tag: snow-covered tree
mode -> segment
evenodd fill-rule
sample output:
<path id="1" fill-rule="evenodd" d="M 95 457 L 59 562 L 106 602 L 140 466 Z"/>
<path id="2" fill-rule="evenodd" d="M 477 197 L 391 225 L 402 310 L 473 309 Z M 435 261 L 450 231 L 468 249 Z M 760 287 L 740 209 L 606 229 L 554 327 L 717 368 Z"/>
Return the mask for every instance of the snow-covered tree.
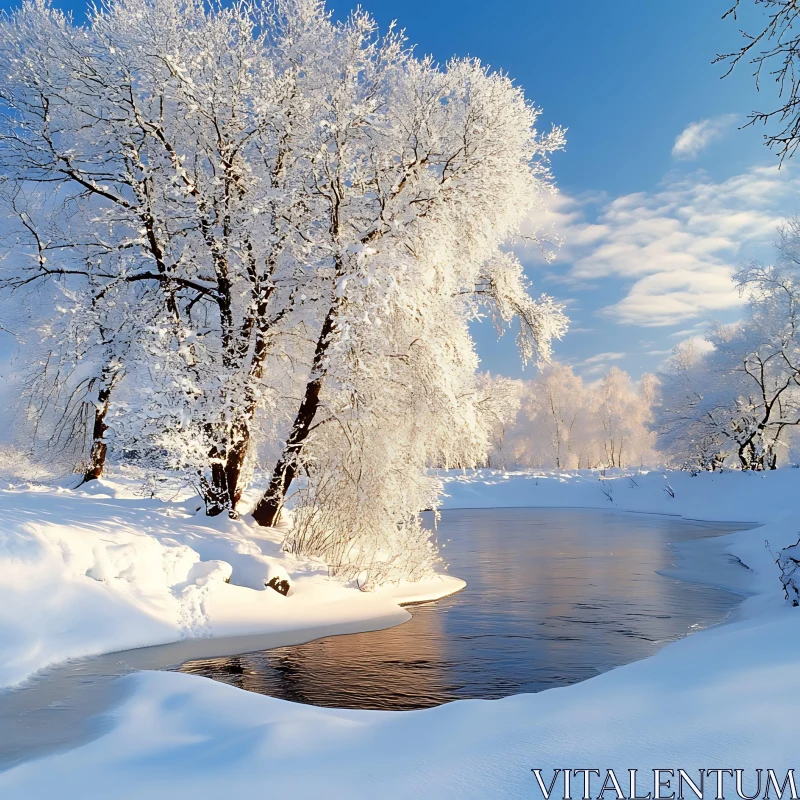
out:
<path id="1" fill-rule="evenodd" d="M 490 468 L 504 469 L 515 461 L 512 450 L 513 443 L 509 438 L 509 433 L 513 428 L 520 405 L 524 383 L 520 380 L 491 375 L 487 372 L 481 374 L 479 385 L 480 400 L 479 406 L 490 424 L 488 451 L 486 457 L 486 466 Z"/>
<path id="2" fill-rule="evenodd" d="M 748 299 L 744 318 L 734 325 L 716 326 L 707 336 L 711 349 L 699 357 L 686 347 L 678 351 L 663 376 L 661 402 L 657 417 L 661 444 L 680 461 L 693 462 L 702 469 L 719 466 L 728 455 L 733 456 L 743 470 L 775 469 L 787 445 L 788 434 L 800 424 L 800 332 L 798 314 L 800 306 L 800 223 L 793 221 L 781 229 L 776 262 L 768 267 L 755 263 L 738 272 L 736 281 Z"/>
<path id="3" fill-rule="evenodd" d="M 348 132 L 325 149 L 324 168 L 314 182 L 330 192 L 336 285 L 316 346 L 312 372 L 284 450 L 266 493 L 253 514 L 264 524 L 273 524 L 297 471 L 306 472 L 300 519 L 293 536 L 298 549 L 329 558 L 330 530 L 348 531 L 352 540 L 345 551 L 351 571 L 368 564 L 372 576 L 421 548 L 409 544 L 425 540 L 414 509 L 432 506 L 439 484 L 423 472 L 429 465 L 472 466 L 485 458 L 490 426 L 495 415 L 474 376 L 478 365 L 468 325 L 484 305 L 501 321 L 521 318 L 520 348 L 524 358 L 547 356 L 551 337 L 561 335 L 564 322 L 559 308 L 548 299 L 530 300 L 519 263 L 500 248 L 522 222 L 522 212 L 546 187 L 547 170 L 538 160 L 555 140 L 543 145 L 532 129 L 535 115 L 512 84 L 472 62 L 454 63 L 443 73 L 425 62 L 406 67 L 406 76 L 388 87 L 416 100 L 411 104 L 381 100 L 382 113 L 369 123 L 331 122 L 331 130 Z M 342 170 L 357 175 L 359 180 L 328 182 Z M 382 431 L 392 431 L 386 442 L 376 442 Z M 376 138 L 371 125 L 379 125 L 384 135 Z"/>
<path id="4" fill-rule="evenodd" d="M 613 467 L 620 467 L 648 462 L 651 457 L 653 440 L 650 430 L 654 384 L 654 376 L 645 373 L 637 390 L 633 388 L 629 374 L 613 365 L 593 391 L 593 407 L 603 453 L 603 464 Z"/>
<path id="5" fill-rule="evenodd" d="M 654 418 L 658 449 L 675 465 L 686 469 L 713 470 L 721 468 L 729 454 L 729 418 L 725 408 L 730 398 L 724 380 L 710 373 L 704 359 L 704 352 L 695 340 L 691 339 L 677 347 L 661 374 Z"/>
<path id="6" fill-rule="evenodd" d="M 581 439 L 585 418 L 586 395 L 582 379 L 574 374 L 571 367 L 557 363 L 549 364 L 532 380 L 524 384 L 517 424 L 508 431 L 515 463 L 533 466 L 551 465 L 558 469 L 575 467 L 581 459 L 584 443 Z"/>
<path id="7" fill-rule="evenodd" d="M 546 297 L 531 299 L 520 263 L 502 248 L 551 184 L 546 155 L 563 142 L 559 129 L 543 137 L 534 128 L 538 113 L 506 77 L 491 72 L 474 60 L 454 61 L 441 70 L 429 59 L 418 61 L 406 51 L 392 51 L 392 58 L 376 49 L 371 26 L 357 31 L 341 62 L 329 57 L 328 64 L 339 66 L 333 100 L 327 104 L 326 140 L 311 164 L 315 196 L 322 208 L 333 277 L 324 318 L 318 333 L 310 375 L 283 452 L 254 515 L 262 524 L 273 525 L 302 460 L 302 453 L 313 425 L 326 416 L 325 406 L 337 383 L 347 384 L 353 364 L 362 369 L 361 335 L 394 308 L 400 309 L 409 336 L 387 365 L 408 362 L 449 382 L 451 369 L 474 371 L 477 365 L 467 325 L 484 304 L 500 322 L 520 319 L 519 347 L 523 359 L 549 356 L 550 341 L 564 332 L 562 309 Z M 424 358 L 410 358 L 412 346 Z"/>
<path id="8" fill-rule="evenodd" d="M 105 464 L 110 396 L 125 374 L 126 356 L 138 328 L 135 322 L 147 308 L 146 288 L 140 286 L 122 294 L 119 286 L 102 286 L 87 270 L 81 289 L 63 275 L 53 275 L 50 265 L 51 255 L 64 247 L 63 233 L 58 227 L 51 196 L 17 184 L 5 198 L 4 243 L 13 262 L 3 275 L 2 284 L 6 291 L 3 303 L 3 316 L 7 330 L 14 332 L 21 349 L 21 368 L 16 378 L 18 394 L 15 434 L 17 445 L 51 470 L 83 472 L 84 482 L 101 476 Z M 19 262 L 28 260 L 28 268 L 18 269 Z M 45 223 L 41 229 L 33 225 L 37 218 Z"/>
<path id="9" fill-rule="evenodd" d="M 110 297 L 144 284 L 158 313 L 150 313 L 137 339 L 138 370 L 128 364 L 128 382 L 144 389 L 119 418 L 119 439 L 161 438 L 175 465 L 197 471 L 210 514 L 235 506 L 243 487 L 242 477 L 257 409 L 271 389 L 262 380 L 271 343 L 294 308 L 314 299 L 317 271 L 307 238 L 315 226 L 308 216 L 308 187 L 295 167 L 313 139 L 313 103 L 297 85 L 307 78 L 315 91 L 320 77 L 302 69 L 298 53 L 322 58 L 327 18 L 319 4 L 288 3 L 213 11 L 196 2 L 136 1 L 108 4 L 91 12 L 86 27 L 74 26 L 67 17 L 43 3 L 27 3 L 0 26 L 3 78 L 0 95 L 5 106 L 0 157 L 4 170 L 18 188 L 46 186 L 51 199 L 36 216 L 25 209 L 24 221 L 45 257 L 29 269 L 15 264 L 7 282 L 14 288 L 33 280 L 70 279 L 83 294 L 84 307 L 111 306 Z M 278 359 L 292 357 L 292 348 L 285 348 Z"/>
<path id="10" fill-rule="evenodd" d="M 643 375 L 637 387 L 627 374 L 615 367 L 605 376 L 594 384 L 587 385 L 567 364 L 551 363 L 542 369 L 536 377 L 524 383 L 521 392 L 521 407 L 514 423 L 507 427 L 505 449 L 507 453 L 506 462 L 524 466 L 563 469 L 630 466 L 653 462 L 653 436 L 650 431 L 654 376 Z"/>
<path id="11" fill-rule="evenodd" d="M 500 403 L 487 403 L 468 324 L 487 310 L 501 329 L 518 320 L 521 358 L 545 361 L 566 323 L 561 307 L 546 296 L 532 298 L 521 266 L 506 247 L 527 215 L 553 189 L 547 155 L 564 144 L 560 128 L 541 135 L 535 127 L 539 113 L 511 81 L 468 58 L 442 66 L 416 57 L 394 30 L 380 36 L 372 18 L 360 11 L 338 24 L 317 0 L 278 0 L 211 8 L 199 0 L 112 0 L 92 10 L 82 27 L 41 0 L 33 0 L 0 21 L 0 163 L 14 197 L 47 197 L 16 210 L 30 260 L 5 259 L 3 283 L 10 291 L 38 285 L 71 298 L 77 330 L 100 357 L 90 399 L 99 416 L 90 450 L 151 453 L 151 465 L 178 468 L 200 487 L 209 514 L 234 513 L 257 463 L 272 473 L 268 488 L 253 514 L 259 523 L 274 525 L 297 474 L 303 474 L 290 547 L 335 562 L 389 564 L 406 543 L 423 540 L 417 513 L 435 504 L 437 484 L 424 473 L 429 464 L 473 465 L 483 458 Z M 52 338 L 45 313 L 40 338 L 58 344 L 58 363 L 88 360 L 70 338 Z M 272 443 L 279 445 L 275 463 L 262 462 Z M 374 574 L 410 572 L 408 567 L 373 569 Z"/>

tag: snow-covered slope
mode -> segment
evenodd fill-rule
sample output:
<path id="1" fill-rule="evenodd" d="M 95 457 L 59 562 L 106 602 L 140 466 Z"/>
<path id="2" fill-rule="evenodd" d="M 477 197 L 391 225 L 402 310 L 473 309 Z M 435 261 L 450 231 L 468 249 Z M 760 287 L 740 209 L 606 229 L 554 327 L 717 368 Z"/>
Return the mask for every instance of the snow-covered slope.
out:
<path id="1" fill-rule="evenodd" d="M 773 551 L 797 539 L 800 471 L 787 470 L 765 475 L 667 475 L 621 476 L 611 484 L 612 502 L 602 491 L 596 474 L 542 477 L 481 475 L 448 483 L 448 506 L 555 505 L 605 506 L 713 519 L 749 519 L 766 525 L 716 540 L 751 568 L 741 570 L 742 588 L 750 593 L 737 620 L 670 645 L 655 656 L 570 687 L 495 701 L 462 701 L 418 712 L 347 711 L 309 707 L 247 693 L 194 676 L 169 673 L 144 673 L 124 678 L 133 694 L 115 714 L 115 728 L 102 738 L 70 752 L 20 766 L 0 775 L 0 797 L 16 800 L 44 798 L 211 798 L 220 796 L 347 797 L 466 799 L 542 797 L 530 769 L 541 768 L 548 781 L 553 769 L 613 769 L 623 777 L 631 767 L 643 770 L 643 794 L 652 791 L 652 769 L 684 769 L 696 777 L 698 769 L 731 768 L 784 770 L 797 764 L 796 720 L 800 717 L 800 612 L 785 605 L 767 540 Z M 726 777 L 725 798 L 736 797 L 730 778 Z M 184 537 L 198 534 L 180 524 Z M 718 582 L 713 570 L 704 577 Z"/>
<path id="2" fill-rule="evenodd" d="M 628 767 L 641 769 L 641 795 L 652 791 L 652 768 L 684 768 L 696 777 L 698 768 L 787 768 L 797 763 L 796 721 L 800 712 L 800 615 L 784 610 L 767 623 L 730 625 L 682 640 L 650 658 L 567 688 L 493 701 L 459 701 L 433 709 L 410 712 L 349 711 L 311 707 L 247 693 L 194 676 L 171 673 L 143 673 L 124 679 L 135 685 L 134 697 L 118 712 L 113 732 L 73 752 L 24 765 L 0 776 L 0 796 L 17 800 L 43 800 L 50 797 L 173 800 L 225 797 L 352 798 L 456 800 L 541 797 L 530 769 L 541 768 L 548 781 L 554 768 L 611 768 L 626 779 Z M 728 777 L 725 798 L 737 797 Z M 573 798 L 581 797 L 579 779 L 575 779 Z M 592 798 L 600 786 L 594 778 Z"/>
<path id="3" fill-rule="evenodd" d="M 276 531 L 221 517 L 212 521 L 197 512 L 198 499 L 169 503 L 138 497 L 133 490 L 139 486 L 119 482 L 90 484 L 80 492 L 29 485 L 0 489 L 0 686 L 13 684 L 42 667 L 64 659 L 174 641 L 188 637 L 226 636 L 312 629 L 333 625 L 360 623 L 367 628 L 397 624 L 409 616 L 397 603 L 447 595 L 462 588 L 464 582 L 445 576 L 420 584 L 397 587 L 390 593 L 365 593 L 328 578 L 324 565 L 293 560 L 280 550 L 281 535 Z M 288 597 L 263 586 L 274 576 L 288 576 L 293 586 Z"/>
<path id="4" fill-rule="evenodd" d="M 763 523 L 780 518 L 786 514 L 800 488 L 800 470 L 787 468 L 771 472 L 748 472 L 728 471 L 721 473 L 702 472 L 696 475 L 683 471 L 621 470 L 586 470 L 567 472 L 505 472 L 490 470 L 442 473 L 445 483 L 444 508 L 530 507 L 590 507 L 616 510 L 679 515 L 690 519 Z"/>

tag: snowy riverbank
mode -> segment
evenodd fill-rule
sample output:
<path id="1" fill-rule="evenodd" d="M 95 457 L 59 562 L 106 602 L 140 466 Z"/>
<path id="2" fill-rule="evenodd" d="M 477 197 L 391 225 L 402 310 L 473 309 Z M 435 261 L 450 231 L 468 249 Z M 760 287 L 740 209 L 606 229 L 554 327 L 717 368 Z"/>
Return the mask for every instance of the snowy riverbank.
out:
<path id="1" fill-rule="evenodd" d="M 304 706 L 247 693 L 193 676 L 170 673 L 142 673 L 124 678 L 132 695 L 116 713 L 112 732 L 77 750 L 20 766 L 0 775 L 0 794 L 3 798 L 86 797 L 142 798 L 199 798 L 266 793 L 295 798 L 373 796 L 384 798 L 430 798 L 541 797 L 530 768 L 541 768 L 547 777 L 557 768 L 640 769 L 650 776 L 653 769 L 770 768 L 783 771 L 796 763 L 795 722 L 800 713 L 800 612 L 785 605 L 770 552 L 797 540 L 800 470 L 784 470 L 764 475 L 655 473 L 600 482 L 597 473 L 540 477 L 486 473 L 448 479 L 446 507 L 545 506 L 613 507 L 621 510 L 672 513 L 700 519 L 751 520 L 765 526 L 717 539 L 717 544 L 750 567 L 739 567 L 739 590 L 748 594 L 735 621 L 676 642 L 652 657 L 570 687 L 495 701 L 462 701 L 420 712 L 345 711 Z M 203 536 L 185 520 L 176 527 L 195 550 L 210 559 Z M 718 559 L 719 573 L 711 566 L 704 577 L 711 583 L 731 584 L 731 560 Z M 50 506 L 28 503 L 30 516 Z M 321 577 L 309 576 L 309 599 Z M 365 611 L 346 601 L 337 610 Z M 168 526 L 149 512 L 151 526 Z M 97 499 L 97 505 L 120 503 L 112 498 Z M 377 597 L 352 603 L 387 603 Z M 725 798 L 736 794 L 726 784 Z"/>
<path id="2" fill-rule="evenodd" d="M 446 497 L 442 508 L 543 507 L 601 508 L 614 510 L 678 515 L 689 519 L 764 523 L 779 519 L 787 513 L 800 486 L 800 470 L 788 468 L 770 472 L 746 472 L 700 473 L 695 476 L 685 471 L 633 470 L 586 470 L 563 472 L 474 470 L 464 473 L 455 471 L 443 473 Z"/>
<path id="3" fill-rule="evenodd" d="M 175 641 L 183 638 L 235 636 L 260 633 L 292 634 L 308 629 L 311 639 L 322 629 L 366 630 L 401 623 L 410 616 L 399 604 L 439 598 L 463 588 L 464 582 L 447 576 L 369 594 L 329 579 L 324 565 L 297 561 L 281 551 L 279 532 L 224 518 L 209 519 L 198 513 L 197 497 L 174 503 L 140 497 L 138 482 L 115 479 L 74 491 L 37 485 L 8 486 L 0 490 L 0 686 L 13 685 L 38 669 L 66 659 Z M 293 588 L 287 598 L 263 586 L 273 576 L 288 577 Z"/>

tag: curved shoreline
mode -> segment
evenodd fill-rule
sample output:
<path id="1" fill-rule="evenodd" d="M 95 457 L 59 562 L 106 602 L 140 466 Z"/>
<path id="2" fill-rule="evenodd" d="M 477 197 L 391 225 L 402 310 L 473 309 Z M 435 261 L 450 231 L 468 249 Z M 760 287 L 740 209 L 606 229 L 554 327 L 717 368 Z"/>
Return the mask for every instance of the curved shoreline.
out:
<path id="1" fill-rule="evenodd" d="M 125 701 L 130 682 L 116 680 L 135 672 L 167 669 L 190 660 L 221 657 L 302 644 L 326 637 L 380 630 L 399 625 L 410 618 L 404 607 L 434 602 L 462 591 L 467 584 L 448 575 L 432 581 L 423 582 L 424 590 L 420 592 L 421 584 L 412 584 L 377 593 L 384 598 L 396 602 L 397 613 L 290 629 L 242 635 L 184 639 L 175 642 L 115 651 L 79 659 L 70 659 L 35 673 L 18 687 L 0 691 L 0 729 L 10 729 L 7 723 L 36 710 L 34 729 L 26 728 L 26 736 L 9 743 L 0 743 L 0 773 L 22 762 L 86 744 L 108 732 L 112 727 L 109 714 Z M 730 580 L 720 584 L 718 568 L 711 575 L 707 570 L 708 564 L 724 555 L 726 534 L 702 540 L 707 545 L 701 579 L 687 567 L 691 558 L 684 556 L 684 563 L 666 573 L 669 577 L 749 594 L 730 585 Z M 52 724 L 65 709 L 41 701 L 42 691 L 56 703 L 63 697 L 79 699 L 66 710 L 74 715 L 66 724 L 63 716 Z M 67 726 L 72 734 L 66 739 L 52 734 L 63 731 Z M 444 577 L 446 586 L 435 587 Z M 603 509 L 619 513 L 623 509 Z M 719 625 L 735 620 L 735 615 Z M 679 545 L 678 552 L 683 553 L 684 547 Z"/>
<path id="2" fill-rule="evenodd" d="M 405 623 L 411 616 L 403 606 L 434 602 L 463 590 L 467 583 L 450 576 L 441 576 L 447 589 L 439 592 L 433 591 L 432 581 L 425 582 L 424 599 L 397 600 L 397 613 L 304 627 L 234 636 L 192 637 L 172 642 L 114 651 L 61 661 L 29 675 L 21 684 L 0 689 L 0 730 L 18 731 L 13 741 L 0 740 L 0 773 L 21 763 L 89 743 L 110 730 L 107 716 L 126 699 L 123 682 L 118 679 L 136 672 L 168 669 L 190 660 L 221 657 L 303 644 L 322 638 L 387 629 Z M 66 706 L 58 705 L 66 696 L 72 701 Z M 61 735 L 66 728 L 71 732 L 68 739 Z M 23 715 L 27 721 L 24 726 L 17 724 Z"/>
<path id="3" fill-rule="evenodd" d="M 426 604 L 431 602 L 435 602 L 455 595 L 459 593 L 465 589 L 467 585 L 465 581 L 463 586 L 454 589 L 438 597 L 431 599 L 426 599 L 410 600 L 403 602 L 399 602 L 398 605 L 403 608 Z"/>

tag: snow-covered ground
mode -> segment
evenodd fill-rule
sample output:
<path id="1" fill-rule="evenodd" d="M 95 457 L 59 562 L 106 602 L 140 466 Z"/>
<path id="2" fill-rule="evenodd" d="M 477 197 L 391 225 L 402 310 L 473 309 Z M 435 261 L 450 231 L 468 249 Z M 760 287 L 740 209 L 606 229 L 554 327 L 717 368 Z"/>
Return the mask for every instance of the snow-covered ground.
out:
<path id="1" fill-rule="evenodd" d="M 367 593 L 329 579 L 324 565 L 296 561 L 280 550 L 281 533 L 224 517 L 210 520 L 198 511 L 201 504 L 195 496 L 174 503 L 140 497 L 141 483 L 120 478 L 91 484 L 78 491 L 30 484 L 0 488 L 0 687 L 16 684 L 32 672 L 65 659 L 175 641 L 185 638 L 320 630 L 332 626 L 367 629 L 401 623 L 410 616 L 399 604 L 445 596 L 463 587 L 463 581 L 445 575 L 421 584 L 389 587 L 380 593 Z M 286 597 L 264 586 L 273 576 L 288 577 L 292 588 Z"/>
<path id="2" fill-rule="evenodd" d="M 697 519 L 753 521 L 765 526 L 716 540 L 751 569 L 741 568 L 741 591 L 749 593 L 735 621 L 672 644 L 653 657 L 570 687 L 495 701 L 461 701 L 433 709 L 411 712 L 346 711 L 305 706 L 251 694 L 194 676 L 171 673 L 142 673 L 126 677 L 132 695 L 115 713 L 115 726 L 108 734 L 71 752 L 24 764 L 0 775 L 0 798 L 199 798 L 229 796 L 432 798 L 542 797 L 530 769 L 541 768 L 548 779 L 554 768 L 640 769 L 649 777 L 654 769 L 770 768 L 782 771 L 797 764 L 796 720 L 800 717 L 800 612 L 784 603 L 772 552 L 798 539 L 800 471 L 789 469 L 771 473 L 607 475 L 603 482 L 596 473 L 542 476 L 484 473 L 448 477 L 446 507 L 575 506 L 677 514 Z M 293 567 L 295 594 L 286 599 L 256 590 L 280 557 L 275 540 L 256 541 L 247 527 L 226 522 L 216 530 L 192 518 L 168 517 L 164 508 L 105 488 L 78 513 L 73 495 L 52 491 L 4 492 L 1 496 L 4 542 L 0 564 L 0 618 L 3 655 L 18 654 L 3 674 L 7 682 L 54 658 L 150 639 L 164 641 L 181 631 L 219 633 L 250 626 L 373 615 L 404 614 L 390 598 L 331 588 L 324 575 L 308 573 L 306 564 Z M 728 777 L 724 797 L 737 796 Z M 154 564 L 168 577 L 153 578 Z M 231 585 L 222 579 L 232 569 Z"/>
<path id="3" fill-rule="evenodd" d="M 678 515 L 689 519 L 762 523 L 782 518 L 791 508 L 800 485 L 800 470 L 788 468 L 770 472 L 745 472 L 701 473 L 695 476 L 686 471 L 628 470 L 584 470 L 568 472 L 505 472 L 490 470 L 444 473 L 446 497 L 443 508 L 532 507 L 581 507 Z"/>

